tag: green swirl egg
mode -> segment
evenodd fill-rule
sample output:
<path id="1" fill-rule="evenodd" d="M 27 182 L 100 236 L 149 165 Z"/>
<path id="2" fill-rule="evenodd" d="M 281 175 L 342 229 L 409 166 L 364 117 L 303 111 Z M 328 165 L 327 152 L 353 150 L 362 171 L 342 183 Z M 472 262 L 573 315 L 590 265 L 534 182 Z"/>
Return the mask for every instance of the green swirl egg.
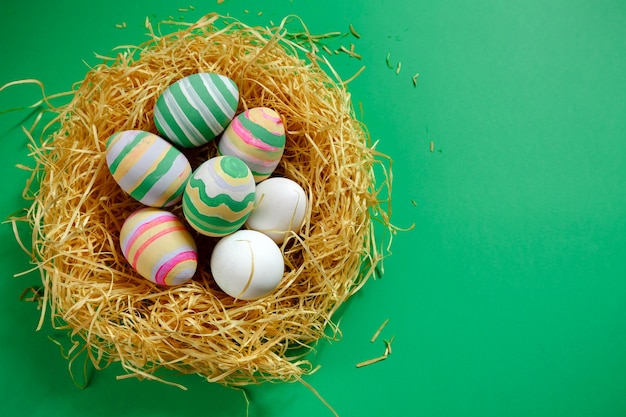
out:
<path id="1" fill-rule="evenodd" d="M 254 205 L 256 188 L 253 175 L 245 163 L 236 157 L 230 156 L 218 156 L 206 161 L 195 170 L 186 186 L 182 202 L 183 212 L 188 222 L 195 230 L 204 235 L 219 237 L 227 235 L 236 231 L 245 223 Z"/>

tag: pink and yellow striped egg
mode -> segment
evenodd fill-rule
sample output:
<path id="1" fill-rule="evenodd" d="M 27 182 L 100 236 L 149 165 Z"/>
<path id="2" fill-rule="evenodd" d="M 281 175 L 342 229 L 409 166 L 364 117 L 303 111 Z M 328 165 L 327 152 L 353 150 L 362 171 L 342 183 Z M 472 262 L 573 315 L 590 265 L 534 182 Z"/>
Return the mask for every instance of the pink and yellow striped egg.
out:
<path id="1" fill-rule="evenodd" d="M 143 277 L 158 285 L 178 285 L 189 281 L 196 272 L 198 258 L 196 245 L 192 236 L 177 216 L 168 211 L 156 208 L 143 208 L 132 213 L 125 221 L 120 232 L 120 243 L 123 254 L 132 267 Z"/>
<path id="2" fill-rule="evenodd" d="M 284 124 L 279 114 L 271 108 L 257 107 L 245 111 L 234 118 L 223 133 L 218 145 L 219 154 L 234 156 L 244 161 L 251 171 L 257 183 L 269 177 L 278 165 L 283 155 L 286 140 Z"/>

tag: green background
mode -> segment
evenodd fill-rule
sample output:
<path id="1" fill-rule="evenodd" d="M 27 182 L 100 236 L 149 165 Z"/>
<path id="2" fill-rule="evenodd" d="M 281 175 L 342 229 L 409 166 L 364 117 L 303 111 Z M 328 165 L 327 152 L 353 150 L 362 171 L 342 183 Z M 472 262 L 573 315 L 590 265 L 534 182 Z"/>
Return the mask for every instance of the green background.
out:
<path id="1" fill-rule="evenodd" d="M 393 157 L 393 222 L 401 228 L 415 224 L 414 230 L 396 235 L 383 279 L 370 281 L 343 309 L 340 342 L 321 342 L 311 359 L 322 368 L 307 379 L 341 416 L 626 416 L 626 3 L 617 0 L 431 1 L 394 1 L 280 0 L 267 4 L 250 1 L 192 1 L 194 12 L 178 12 L 190 2 L 109 0 L 105 2 L 65 1 L 2 2 L 0 9 L 0 83 L 33 77 L 44 82 L 48 94 L 69 90 L 97 60 L 93 52 L 107 54 L 114 46 L 144 42 L 144 17 L 194 20 L 211 11 L 226 12 L 251 24 L 278 23 L 286 14 L 299 14 L 312 32 L 347 31 L 351 22 L 363 38 L 343 38 L 342 43 L 354 42 L 362 62 L 339 54 L 331 62 L 345 79 L 365 64 L 366 70 L 349 86 L 355 103 L 363 103 L 363 119 L 382 151 Z M 39 315 L 35 305 L 18 300 L 23 289 L 38 282 L 36 273 L 14 279 L 13 275 L 29 268 L 28 260 L 13 239 L 10 224 L 0 225 L 2 279 L 0 283 L 0 409 L 2 415 L 63 416 L 181 416 L 185 415 L 244 416 L 247 410 L 241 393 L 188 376 L 177 379 L 188 391 L 150 381 L 115 380 L 123 372 L 118 365 L 94 374 L 87 389 L 75 388 L 59 349 L 48 337 L 63 338 L 48 328 L 35 333 Z M 26 138 L 19 128 L 28 111 L 0 114 L 0 165 L 2 218 L 26 206 L 19 196 L 27 174 L 14 166 L 29 163 Z M 323 416 L 332 414 L 307 388 L 299 384 L 270 384 L 251 388 L 249 416 Z M 34 85 L 0 91 L 0 110 L 29 104 L 41 97 Z M 393 352 L 386 361 L 357 370 L 354 363 L 383 353 L 382 340 L 394 335 Z M 384 319 L 390 319 L 378 342 L 371 344 L 369 338 Z M 387 53 L 393 66 L 401 60 L 401 73 L 387 67 Z M 411 80 L 414 73 L 420 74 L 417 88 Z M 114 27 L 126 21 L 125 30 Z"/>

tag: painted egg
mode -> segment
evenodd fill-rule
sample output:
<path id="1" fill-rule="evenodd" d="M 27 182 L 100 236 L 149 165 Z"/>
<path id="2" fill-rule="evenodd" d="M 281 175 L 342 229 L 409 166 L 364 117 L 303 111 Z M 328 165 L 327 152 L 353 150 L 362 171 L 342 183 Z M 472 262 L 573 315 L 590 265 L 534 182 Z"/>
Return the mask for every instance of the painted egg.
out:
<path id="1" fill-rule="evenodd" d="M 277 166 L 283 154 L 285 145 L 285 129 L 279 114 L 268 108 L 259 107 L 247 110 L 235 117 L 225 130 L 219 142 L 218 148 L 220 154 L 236 156 L 244 161 L 252 171 L 256 182 L 260 182 L 270 176 Z"/>
<path id="2" fill-rule="evenodd" d="M 210 261 L 211 273 L 215 281 L 222 291 L 235 298 L 245 300 L 257 299 L 266 296 L 276 289 L 280 283 L 284 272 L 284 259 L 281 251 L 275 242 L 265 235 L 259 232 L 250 230 L 240 230 L 219 240 L 212 253 Z"/>
<path id="3" fill-rule="evenodd" d="M 168 87 L 157 100 L 154 112 L 154 121 L 159 132 L 177 146 L 188 148 L 204 145 L 222 133 L 234 117 L 238 105 L 239 97 L 238 88 L 234 81 L 223 75 L 212 73 L 199 73 L 182 78 Z"/>
<path id="4" fill-rule="evenodd" d="M 272 177 L 257 184 L 256 190 L 255 205 L 246 222 L 247 227 L 265 234 L 277 243 L 282 243 L 289 232 L 298 232 L 304 222 L 307 206 L 307 197 L 302 187 L 292 180 L 281 177 Z"/>
<path id="5" fill-rule="evenodd" d="M 110 171 L 115 180 L 122 189 L 132 197 L 145 205 L 155 207 L 166 207 L 174 205 L 180 201 L 187 181 L 192 172 L 190 164 L 186 157 L 177 149 L 168 142 L 157 135 L 147 132 L 135 130 L 117 132 L 106 141 L 106 161 Z"/>
<path id="6" fill-rule="evenodd" d="M 133 213 L 125 221 L 120 232 L 120 243 L 123 254 L 132 267 L 143 277 L 157 284 L 166 285 L 177 285 L 186 282 L 192 278 L 197 268 L 197 249 L 193 238 L 180 220 L 175 215 L 168 211 L 155 208 L 144 208 Z"/>
<path id="7" fill-rule="evenodd" d="M 203 163 L 195 170 L 187 184 L 182 202 L 184 215 L 191 226 L 201 234 L 218 237 L 226 235 L 236 231 L 243 225 L 253 207 L 255 196 L 255 185 L 253 176 L 246 164 L 238 158 L 230 156 L 217 156 Z"/>

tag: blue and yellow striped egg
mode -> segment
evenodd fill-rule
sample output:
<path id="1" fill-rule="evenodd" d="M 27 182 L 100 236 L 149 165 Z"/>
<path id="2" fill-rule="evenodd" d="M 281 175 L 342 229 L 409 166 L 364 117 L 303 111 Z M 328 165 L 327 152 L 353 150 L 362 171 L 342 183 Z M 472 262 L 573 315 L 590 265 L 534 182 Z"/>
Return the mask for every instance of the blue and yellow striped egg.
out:
<path id="1" fill-rule="evenodd" d="M 143 208 L 132 213 L 125 221 L 120 232 L 120 242 L 122 253 L 133 268 L 143 277 L 157 284 L 164 285 L 176 285 L 184 283 L 190 280 L 196 272 L 198 255 L 196 245 L 192 236 L 177 216 L 168 211 L 156 208 Z"/>
<path id="2" fill-rule="evenodd" d="M 234 81 L 223 75 L 212 73 L 199 73 L 182 78 L 168 87 L 157 100 L 154 112 L 154 121 L 159 132 L 166 138 L 176 145 L 187 148 L 202 146 L 221 134 L 233 118 L 237 109 L 239 98 L 239 90 Z"/>
<path id="3" fill-rule="evenodd" d="M 277 112 L 268 108 L 258 107 L 247 110 L 235 117 L 224 132 L 219 142 L 218 148 L 220 155 L 230 155 L 240 158 L 248 165 L 254 176 L 255 182 L 259 182 L 269 177 L 279 163 L 284 151 L 285 143 L 285 129 L 280 116 Z"/>
<path id="4" fill-rule="evenodd" d="M 196 169 L 187 184 L 182 201 L 183 211 L 186 219 L 193 228 L 203 235 L 218 237 L 224 236 L 234 232 L 240 228 L 249 216 L 254 204 L 256 186 L 251 172 L 244 162 L 233 156 L 217 156 L 206 161 Z"/>
<path id="5" fill-rule="evenodd" d="M 106 147 L 106 161 L 112 175 L 120 187 L 133 198 L 148 206 L 157 207 L 168 207 L 180 202 L 186 184 L 192 172 L 190 164 L 186 157 L 177 149 L 164 139 L 152 133 L 136 130 L 129 130 L 116 133 L 107 140 Z"/>

